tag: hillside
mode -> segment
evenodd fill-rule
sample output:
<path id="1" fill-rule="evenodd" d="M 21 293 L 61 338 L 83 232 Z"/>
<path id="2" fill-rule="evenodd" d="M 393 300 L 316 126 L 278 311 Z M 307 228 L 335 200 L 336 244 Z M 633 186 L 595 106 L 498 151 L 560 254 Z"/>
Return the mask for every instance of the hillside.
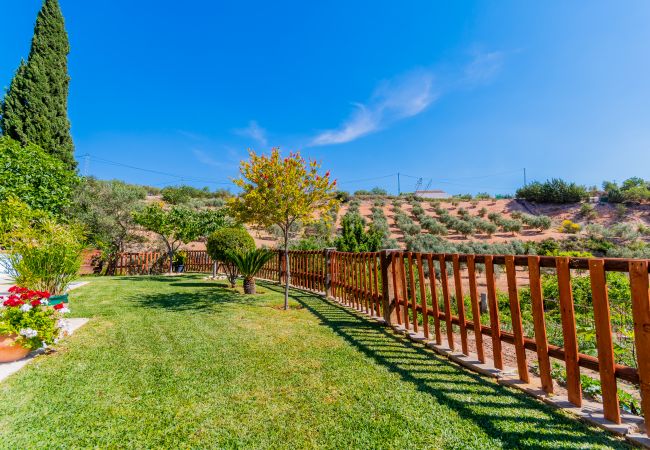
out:
<path id="1" fill-rule="evenodd" d="M 520 214 L 550 217 L 551 225 L 548 229 L 540 230 L 524 225 L 520 232 L 507 232 L 500 229 L 490 235 L 476 231 L 466 235 L 457 232 L 450 228 L 441 237 L 453 243 L 470 243 L 475 242 L 491 244 L 510 242 L 514 240 L 525 242 L 538 242 L 550 239 L 559 241 L 572 237 L 585 236 L 590 224 L 608 228 L 628 224 L 633 231 L 650 225 L 650 204 L 638 204 L 623 206 L 619 204 L 598 203 L 585 207 L 585 203 L 559 204 L 537 204 L 521 200 L 507 199 L 494 199 L 463 201 L 459 200 L 437 201 L 419 201 L 425 215 L 418 218 L 413 212 L 413 204 L 404 198 L 388 197 L 352 197 L 350 201 L 343 203 L 338 210 L 336 228 L 340 232 L 341 218 L 358 203 L 358 211 L 368 224 L 373 224 L 373 207 L 381 209 L 387 220 L 390 238 L 395 239 L 401 248 L 407 248 L 405 232 L 396 225 L 393 201 L 399 200 L 399 209 L 416 224 L 421 225 L 423 217 L 429 217 L 437 221 L 441 219 L 440 210 L 445 211 L 450 217 L 460 217 L 458 213 L 465 213 L 466 217 L 477 218 L 482 215 L 485 222 L 491 213 L 499 214 L 506 220 L 514 220 Z M 266 229 L 248 227 L 258 246 L 274 247 L 278 245 L 278 238 L 274 236 Z M 143 242 L 132 244 L 130 251 L 139 251 L 156 247 L 158 243 L 155 236 L 142 231 Z M 570 234 L 559 230 L 564 220 L 569 220 L 579 225 L 581 230 L 577 233 Z M 183 247 L 189 250 L 205 250 L 205 242 L 195 242 Z M 148 196 L 148 201 L 160 200 L 159 196 Z M 641 233 L 640 239 L 648 242 L 648 236 Z M 431 234 L 422 227 L 421 234 Z M 594 208 L 587 215 L 584 209 Z M 383 202 L 383 206 L 376 205 Z"/>

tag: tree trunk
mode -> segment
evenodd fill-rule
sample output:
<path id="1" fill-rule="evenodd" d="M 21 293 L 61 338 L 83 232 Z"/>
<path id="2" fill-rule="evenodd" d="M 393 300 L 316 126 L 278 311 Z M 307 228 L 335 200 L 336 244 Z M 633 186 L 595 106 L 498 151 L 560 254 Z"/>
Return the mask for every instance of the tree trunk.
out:
<path id="1" fill-rule="evenodd" d="M 290 270 L 288 252 L 288 233 L 289 231 L 287 226 L 284 233 L 284 249 L 285 271 L 285 281 L 284 304 L 284 310 L 288 310 L 289 308 L 288 302 L 289 296 L 290 274 Z"/>
<path id="2" fill-rule="evenodd" d="M 256 283 L 254 277 L 245 277 L 243 283 L 244 293 L 247 294 L 256 294 Z"/>

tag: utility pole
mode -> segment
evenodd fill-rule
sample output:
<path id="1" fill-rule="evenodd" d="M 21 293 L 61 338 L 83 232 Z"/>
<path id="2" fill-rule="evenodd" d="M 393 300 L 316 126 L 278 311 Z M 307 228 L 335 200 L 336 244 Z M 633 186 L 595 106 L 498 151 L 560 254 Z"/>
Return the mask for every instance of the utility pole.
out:
<path id="1" fill-rule="evenodd" d="M 89 168 L 89 157 L 90 155 L 86 153 L 84 156 L 83 154 L 84 162 L 83 177 L 87 177 L 88 176 Z"/>
<path id="2" fill-rule="evenodd" d="M 523 168 L 524 185 L 525 186 L 527 185 L 526 168 Z"/>
<path id="3" fill-rule="evenodd" d="M 398 196 L 401 195 L 400 178 L 400 174 L 398 171 L 397 175 L 398 187 Z"/>

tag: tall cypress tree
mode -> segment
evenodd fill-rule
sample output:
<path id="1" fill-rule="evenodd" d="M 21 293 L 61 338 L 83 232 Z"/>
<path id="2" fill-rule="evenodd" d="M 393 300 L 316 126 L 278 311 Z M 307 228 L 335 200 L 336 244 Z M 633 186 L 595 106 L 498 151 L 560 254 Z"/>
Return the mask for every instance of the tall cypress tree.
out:
<path id="1" fill-rule="evenodd" d="M 67 70 L 67 56 L 70 49 L 63 18 L 58 0 L 45 0 L 37 18 L 31 48 L 27 63 L 22 62 L 12 81 L 1 108 L 0 127 L 4 134 L 24 144 L 33 143 L 59 158 L 72 170 L 77 166 L 73 155 L 74 147 L 70 131 L 70 124 L 67 113 L 67 104 L 70 79 Z"/>

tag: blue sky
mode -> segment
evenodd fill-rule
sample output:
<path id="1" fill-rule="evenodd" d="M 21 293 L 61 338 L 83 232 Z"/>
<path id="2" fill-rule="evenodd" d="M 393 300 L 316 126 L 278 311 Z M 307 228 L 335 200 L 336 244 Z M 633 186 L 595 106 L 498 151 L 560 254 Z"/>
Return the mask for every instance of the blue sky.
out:
<path id="1" fill-rule="evenodd" d="M 128 0 L 60 0 L 71 40 L 70 73 L 72 78 L 69 110 L 78 155 L 89 154 L 89 174 L 160 186 L 182 183 L 227 188 L 248 148 L 266 152 L 274 145 L 320 160 L 348 191 L 379 185 L 395 192 L 397 171 L 402 173 L 402 190 L 412 190 L 417 178 L 453 193 L 487 191 L 493 193 L 513 192 L 523 181 L 522 168 L 526 167 L 529 180 L 560 177 L 591 185 L 606 179 L 622 180 L 631 176 L 650 177 L 650 2 L 624 2 L 502 2 L 361 1 L 295 2 Z M 0 86 L 7 87 L 21 57 L 26 57 L 40 0 L 0 0 L 4 38 L 0 40 Z"/>

